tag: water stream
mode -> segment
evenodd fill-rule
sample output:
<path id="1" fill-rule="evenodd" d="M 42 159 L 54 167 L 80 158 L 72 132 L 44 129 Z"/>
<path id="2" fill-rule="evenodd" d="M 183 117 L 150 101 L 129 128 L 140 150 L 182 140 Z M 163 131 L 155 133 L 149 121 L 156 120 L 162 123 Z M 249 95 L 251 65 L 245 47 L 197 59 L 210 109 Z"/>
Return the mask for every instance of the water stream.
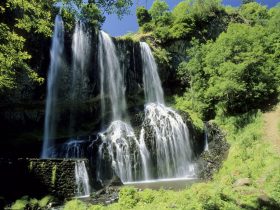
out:
<path id="1" fill-rule="evenodd" d="M 47 93 L 45 113 L 44 129 L 43 146 L 41 157 L 43 158 L 47 158 L 51 157 L 51 150 L 54 146 L 54 140 L 57 124 L 56 126 L 57 116 L 56 109 L 58 101 L 57 97 L 58 93 L 58 88 L 59 84 L 58 77 L 59 71 L 61 70 L 63 62 L 64 40 L 64 24 L 62 19 L 60 15 L 57 15 L 55 19 L 54 34 L 52 40 L 51 52 L 50 50 L 51 61 L 48 74 Z"/>

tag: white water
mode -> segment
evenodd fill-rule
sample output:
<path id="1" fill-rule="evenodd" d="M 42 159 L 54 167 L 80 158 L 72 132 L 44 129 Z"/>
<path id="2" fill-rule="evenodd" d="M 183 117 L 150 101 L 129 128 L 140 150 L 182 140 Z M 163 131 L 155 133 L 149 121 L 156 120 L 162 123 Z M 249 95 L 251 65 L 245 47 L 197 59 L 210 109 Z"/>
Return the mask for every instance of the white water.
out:
<path id="1" fill-rule="evenodd" d="M 85 161 L 81 160 L 77 160 L 75 164 L 75 177 L 77 189 L 76 190 L 76 196 L 79 197 L 86 197 L 90 196 L 90 191 L 89 178 L 85 163 Z"/>
<path id="2" fill-rule="evenodd" d="M 54 34 L 52 40 L 52 44 L 50 53 L 51 59 L 48 76 L 47 91 L 46 105 L 45 118 L 44 127 L 43 150 L 41 156 L 43 158 L 50 158 L 51 153 L 51 149 L 54 145 L 53 139 L 56 131 L 56 108 L 57 104 L 58 84 L 58 78 L 59 70 L 62 64 L 64 43 L 64 24 L 61 16 L 57 15 L 55 19 L 55 23 Z"/>
<path id="3" fill-rule="evenodd" d="M 146 146 L 145 141 L 145 129 L 142 128 L 141 131 L 140 135 L 139 144 L 140 151 L 142 164 L 143 175 L 144 180 L 149 180 L 151 178 L 151 174 L 150 170 L 152 170 L 151 165 L 151 161 L 150 154 Z"/>
<path id="4" fill-rule="evenodd" d="M 101 31 L 99 35 L 99 66 L 100 68 L 101 98 L 102 116 L 105 116 L 106 112 L 112 112 L 111 123 L 105 132 L 100 133 L 103 142 L 99 149 L 99 160 L 105 159 L 104 153 L 108 152 L 111 160 L 113 170 L 120 178 L 123 182 L 132 181 L 139 177 L 137 167 L 143 167 L 143 174 L 139 175 L 149 179 L 149 174 L 147 168 L 148 165 L 147 160 L 147 150 L 143 141 L 138 142 L 138 140 L 134 133 L 134 131 L 126 117 L 126 106 L 125 91 L 124 76 L 121 69 L 114 42 L 109 35 Z M 97 176 L 101 178 L 100 172 L 97 172 Z M 110 107 L 107 106 L 108 102 L 109 97 Z M 141 166 L 135 166 L 140 162 L 141 162 Z"/>
<path id="5" fill-rule="evenodd" d="M 205 142 L 204 151 L 209 151 L 208 140 L 208 131 L 206 123 L 204 125 L 204 134 L 205 132 L 204 136 L 205 134 L 204 138 Z"/>
<path id="6" fill-rule="evenodd" d="M 144 88 L 146 103 L 153 103 L 151 102 L 164 104 L 164 96 L 159 75 L 158 76 L 157 66 L 151 50 L 148 44 L 144 42 L 140 42 L 142 60 L 143 70 L 143 80 Z"/>
<path id="7" fill-rule="evenodd" d="M 133 160 L 132 152 L 133 144 L 137 141 L 133 130 L 131 126 L 121 121 L 114 121 L 105 132 L 100 134 L 103 142 L 100 148 L 100 155 L 104 155 L 103 154 L 104 149 L 107 149 L 112 163 L 112 166 L 115 172 L 120 178 L 123 182 L 132 181 L 133 179 L 132 158 Z"/>
<path id="8" fill-rule="evenodd" d="M 85 156 L 85 154 L 82 145 L 84 142 L 85 141 L 75 140 L 70 140 L 70 141 L 64 144 L 63 147 L 63 157 L 68 158 L 84 158 Z"/>
<path id="9" fill-rule="evenodd" d="M 124 77 L 123 73 L 120 68 L 120 64 L 117 55 L 116 49 L 112 39 L 109 35 L 102 31 L 99 34 L 99 60 L 101 91 L 100 95 L 101 97 L 101 104 L 102 116 L 104 116 L 107 111 L 112 111 L 112 118 L 111 116 L 112 121 L 118 120 L 122 120 L 125 116 L 126 107 L 125 90 Z M 109 98 L 109 102 L 112 107 L 107 108 L 107 98 Z"/>
<path id="10" fill-rule="evenodd" d="M 191 163 L 192 154 L 189 140 L 190 138 L 188 129 L 180 115 L 179 115 L 172 109 L 161 104 L 150 103 L 146 105 L 145 110 L 145 120 L 148 124 L 150 128 L 154 131 L 155 135 L 155 148 L 151 148 L 150 152 L 156 152 L 156 158 L 157 178 L 177 178 L 193 176 L 194 172 L 193 166 Z"/>
<path id="11" fill-rule="evenodd" d="M 191 162 L 192 156 L 192 151 L 190 141 L 189 131 L 180 115 L 170 108 L 164 105 L 164 101 L 163 92 L 160 79 L 157 70 L 157 66 L 149 46 L 146 43 L 140 42 L 143 67 L 143 79 L 146 102 L 145 109 L 145 122 L 142 130 L 145 130 L 146 126 L 153 130 L 155 137 L 154 142 L 150 143 L 150 145 L 155 145 L 154 148 L 149 148 L 148 156 L 152 153 L 156 153 L 156 159 L 153 163 L 157 170 L 156 178 L 175 178 L 190 177 L 195 175 L 194 166 Z M 145 140 L 145 135 L 140 138 Z M 143 144 L 148 143 L 143 140 Z"/>
<path id="12" fill-rule="evenodd" d="M 90 46 L 91 44 L 90 39 L 90 35 L 87 31 L 85 25 L 80 21 L 79 20 L 76 24 L 75 29 L 73 36 L 72 47 L 72 53 L 73 57 L 72 66 L 72 99 L 75 103 L 76 102 L 88 91 L 88 89 L 87 85 L 89 81 L 88 80 L 87 71 L 86 71 L 89 63 L 90 57 Z"/>

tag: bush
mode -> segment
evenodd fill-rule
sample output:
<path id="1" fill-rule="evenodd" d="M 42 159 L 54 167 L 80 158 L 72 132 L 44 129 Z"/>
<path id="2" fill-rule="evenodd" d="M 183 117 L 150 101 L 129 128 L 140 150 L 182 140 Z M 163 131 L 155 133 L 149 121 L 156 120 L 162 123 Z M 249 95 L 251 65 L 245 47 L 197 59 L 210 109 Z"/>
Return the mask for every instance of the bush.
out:
<path id="1" fill-rule="evenodd" d="M 122 207 L 127 208 L 132 208 L 138 203 L 139 199 L 139 195 L 136 188 L 132 187 L 125 187 L 121 189 L 119 195 L 119 203 Z"/>
<path id="2" fill-rule="evenodd" d="M 72 200 L 68 202 L 67 202 L 64 207 L 64 210 L 86 210 L 88 209 L 87 205 L 83 202 L 79 200 Z"/>

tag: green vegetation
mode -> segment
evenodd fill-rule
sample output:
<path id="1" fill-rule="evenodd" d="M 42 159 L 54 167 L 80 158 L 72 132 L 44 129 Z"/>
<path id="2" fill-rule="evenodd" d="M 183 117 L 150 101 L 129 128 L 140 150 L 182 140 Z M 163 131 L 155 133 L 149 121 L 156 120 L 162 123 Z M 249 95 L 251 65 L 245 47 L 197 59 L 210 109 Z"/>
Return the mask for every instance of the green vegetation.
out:
<path id="1" fill-rule="evenodd" d="M 11 207 L 10 209 L 15 210 L 33 209 L 45 209 L 49 203 L 53 202 L 54 201 L 54 197 L 50 196 L 46 196 L 44 197 L 40 200 L 38 200 L 34 198 L 30 198 L 27 196 L 23 196 L 23 197 L 15 201 L 15 202 Z"/>

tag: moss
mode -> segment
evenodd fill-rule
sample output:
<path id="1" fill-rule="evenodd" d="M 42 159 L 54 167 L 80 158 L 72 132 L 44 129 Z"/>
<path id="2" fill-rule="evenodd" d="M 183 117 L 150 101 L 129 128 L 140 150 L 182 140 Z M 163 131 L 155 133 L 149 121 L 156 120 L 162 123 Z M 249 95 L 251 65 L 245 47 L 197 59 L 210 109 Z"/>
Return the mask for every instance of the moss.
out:
<path id="1" fill-rule="evenodd" d="M 57 166 L 55 164 L 52 168 L 52 174 L 51 181 L 52 185 L 55 185 L 56 179 Z"/>

